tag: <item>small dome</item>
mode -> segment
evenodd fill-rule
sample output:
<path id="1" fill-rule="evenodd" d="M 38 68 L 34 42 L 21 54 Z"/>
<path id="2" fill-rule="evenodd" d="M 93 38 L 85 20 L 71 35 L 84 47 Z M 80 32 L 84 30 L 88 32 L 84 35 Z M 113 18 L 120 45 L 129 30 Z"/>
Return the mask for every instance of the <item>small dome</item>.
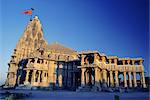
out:
<path id="1" fill-rule="evenodd" d="M 38 16 L 33 17 L 36 19 L 38 19 Z"/>

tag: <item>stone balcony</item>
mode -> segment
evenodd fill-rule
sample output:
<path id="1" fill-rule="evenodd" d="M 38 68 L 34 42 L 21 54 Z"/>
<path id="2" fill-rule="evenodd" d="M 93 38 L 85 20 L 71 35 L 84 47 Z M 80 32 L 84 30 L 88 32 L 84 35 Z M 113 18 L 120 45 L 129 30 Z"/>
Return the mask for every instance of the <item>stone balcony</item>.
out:
<path id="1" fill-rule="evenodd" d="M 128 71 L 135 72 L 140 72 L 144 71 L 144 66 L 142 65 L 121 65 L 111 64 L 107 64 L 100 62 L 95 64 L 97 65 L 97 66 L 102 69 L 107 69 L 108 71 L 113 70 L 111 71 L 116 71 L 125 72 L 123 71 L 130 72 Z"/>
<path id="2" fill-rule="evenodd" d="M 45 64 L 41 64 L 35 63 L 37 64 L 32 63 L 28 63 L 27 66 L 27 68 L 31 69 L 29 68 L 31 68 L 39 70 L 48 70 L 48 68 Z"/>
<path id="3" fill-rule="evenodd" d="M 143 65 L 119 65 L 117 66 L 120 72 L 124 72 L 125 71 L 130 72 L 128 71 L 135 72 L 140 72 L 144 71 L 144 69 Z"/>

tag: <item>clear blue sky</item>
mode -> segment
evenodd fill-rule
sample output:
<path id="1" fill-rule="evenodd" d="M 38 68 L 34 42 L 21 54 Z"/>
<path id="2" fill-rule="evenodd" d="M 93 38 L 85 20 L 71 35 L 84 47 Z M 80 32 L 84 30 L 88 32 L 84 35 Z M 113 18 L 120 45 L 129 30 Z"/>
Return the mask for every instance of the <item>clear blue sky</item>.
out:
<path id="1" fill-rule="evenodd" d="M 17 42 L 21 36 L 28 22 L 30 17 L 27 15 L 20 14 L 25 10 L 31 7 L 35 9 L 34 15 L 38 15 L 43 27 L 44 31 L 44 36 L 46 40 L 50 43 L 57 41 L 66 46 L 74 49 L 79 51 L 86 50 L 98 50 L 99 52 L 103 52 L 107 55 L 115 55 L 121 57 L 141 57 L 145 60 L 144 63 L 146 71 L 146 75 L 148 75 L 149 65 L 149 58 L 148 60 L 149 54 L 148 48 L 149 38 L 149 12 L 148 14 L 149 5 L 148 0 L 1 0 L 0 11 L 0 55 L 0 83 L 4 82 L 8 68 L 7 64 L 9 61 L 14 48 L 15 48 Z"/>

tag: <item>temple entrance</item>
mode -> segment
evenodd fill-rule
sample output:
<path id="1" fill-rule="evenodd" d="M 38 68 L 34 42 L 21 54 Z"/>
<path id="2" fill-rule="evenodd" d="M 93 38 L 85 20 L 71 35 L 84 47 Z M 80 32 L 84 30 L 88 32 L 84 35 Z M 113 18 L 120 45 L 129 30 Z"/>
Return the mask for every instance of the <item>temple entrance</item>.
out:
<path id="1" fill-rule="evenodd" d="M 90 67 L 88 68 L 86 68 L 86 70 L 84 74 L 85 74 L 85 78 L 86 82 L 85 80 L 87 86 L 93 86 L 95 81 L 95 79 L 94 75 L 95 77 L 94 68 Z"/>

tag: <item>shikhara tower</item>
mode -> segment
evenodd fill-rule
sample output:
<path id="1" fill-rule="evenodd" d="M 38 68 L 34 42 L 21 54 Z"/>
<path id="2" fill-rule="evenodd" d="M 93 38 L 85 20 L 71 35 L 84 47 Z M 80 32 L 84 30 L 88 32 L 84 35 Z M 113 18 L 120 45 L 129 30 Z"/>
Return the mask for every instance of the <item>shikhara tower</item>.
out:
<path id="1" fill-rule="evenodd" d="M 81 91 L 85 89 L 90 87 L 91 90 L 95 90 L 97 91 L 101 90 L 102 86 L 114 88 L 115 87 L 131 87 L 129 88 L 137 87 L 141 87 L 146 88 L 144 73 L 143 58 L 119 58 L 116 56 L 107 56 L 104 54 L 97 51 L 88 51 L 78 52 L 72 49 L 65 47 L 59 43 L 55 43 L 48 45 L 43 36 L 43 30 L 40 21 L 36 15 L 29 23 L 26 28 L 22 36 L 18 42 L 11 57 L 11 59 L 8 65 L 9 65 L 7 77 L 5 84 L 5 88 L 18 87 L 22 86 L 26 87 L 30 85 L 32 88 L 43 87 L 55 89 L 59 88 L 62 89 L 79 90 Z M 140 77 L 140 80 L 137 80 L 136 77 L 137 73 Z M 123 75 L 122 79 L 119 75 Z"/>

